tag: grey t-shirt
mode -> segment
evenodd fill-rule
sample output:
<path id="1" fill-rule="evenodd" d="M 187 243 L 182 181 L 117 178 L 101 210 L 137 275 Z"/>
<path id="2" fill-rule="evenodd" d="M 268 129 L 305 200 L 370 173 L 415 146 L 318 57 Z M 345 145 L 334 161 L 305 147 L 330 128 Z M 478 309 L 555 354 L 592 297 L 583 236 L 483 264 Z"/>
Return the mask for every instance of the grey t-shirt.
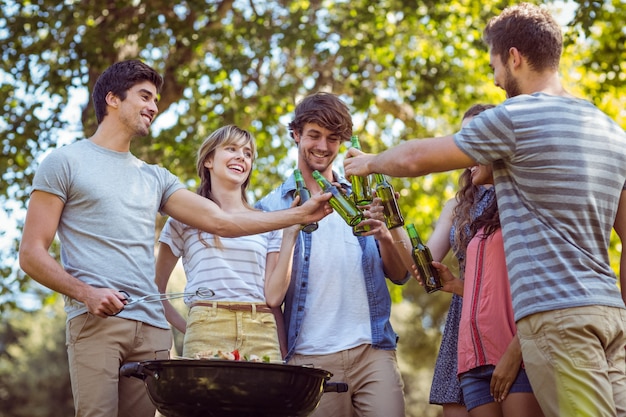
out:
<path id="1" fill-rule="evenodd" d="M 147 164 L 128 152 L 118 152 L 103 148 L 85 139 L 55 150 L 43 160 L 35 176 L 32 189 L 47 192 L 58 196 L 65 204 L 58 228 L 58 234 L 61 244 L 61 262 L 69 274 L 92 286 L 126 291 L 134 298 L 159 292 L 154 282 L 155 266 L 154 252 L 156 215 L 174 192 L 184 187 L 178 178 L 162 167 Z M 164 329 L 169 328 L 160 302 L 134 304 L 121 311 L 119 317 L 140 321 Z M 86 306 L 74 299 L 64 297 L 68 320 L 87 311 Z"/>

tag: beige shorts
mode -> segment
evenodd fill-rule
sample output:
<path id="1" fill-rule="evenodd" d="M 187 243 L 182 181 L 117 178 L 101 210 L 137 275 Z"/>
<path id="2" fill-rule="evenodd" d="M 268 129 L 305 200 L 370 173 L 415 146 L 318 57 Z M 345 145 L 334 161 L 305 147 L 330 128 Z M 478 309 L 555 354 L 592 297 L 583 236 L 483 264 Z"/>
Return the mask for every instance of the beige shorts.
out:
<path id="1" fill-rule="evenodd" d="M 269 309 L 266 305 L 258 304 L 251 304 L 216 302 L 209 305 L 193 306 L 189 312 L 183 346 L 183 356 L 188 358 L 205 357 L 215 354 L 219 351 L 228 352 L 238 350 L 241 356 L 255 355 L 260 358 L 267 357 L 272 361 L 281 361 L 282 359 L 274 314 Z M 227 306 L 233 306 L 232 310 Z"/>
<path id="2" fill-rule="evenodd" d="M 517 333 L 520 340 L 525 368 L 536 397 L 546 417 L 567 416 L 626 416 L 626 373 L 625 352 L 626 336 L 625 332 L 626 314 L 625 309 L 603 306 L 588 306 L 563 309 L 540 313 L 525 317 L 517 322 Z"/>

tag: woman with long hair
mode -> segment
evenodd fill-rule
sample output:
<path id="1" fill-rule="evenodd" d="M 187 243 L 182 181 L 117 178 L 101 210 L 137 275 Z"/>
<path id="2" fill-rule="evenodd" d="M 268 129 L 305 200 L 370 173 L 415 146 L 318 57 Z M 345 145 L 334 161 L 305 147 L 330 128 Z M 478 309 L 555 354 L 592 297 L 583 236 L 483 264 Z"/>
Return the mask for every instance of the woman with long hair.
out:
<path id="1" fill-rule="evenodd" d="M 459 264 L 459 268 L 462 278 L 465 265 L 465 249 L 469 236 L 469 225 L 495 198 L 495 193 L 493 187 L 486 185 L 477 186 L 472 183 L 470 169 L 465 169 L 459 178 L 459 188 L 455 197 L 447 202 L 443 208 L 434 230 L 427 243 L 434 260 L 441 261 L 451 249 Z M 467 417 L 468 415 L 457 375 L 457 348 L 459 325 L 463 301 L 462 295 L 453 293 L 445 324 L 439 351 L 435 366 L 429 401 L 432 404 L 443 405 L 443 417 Z M 466 124 L 483 111 L 495 106 L 488 104 L 477 104 L 470 107 L 463 116 L 462 125 Z"/>
<path id="2" fill-rule="evenodd" d="M 293 226 L 282 230 L 235 238 L 223 238 L 188 226 L 170 218 L 162 230 L 156 266 L 156 282 L 161 292 L 165 292 L 170 276 L 177 261 L 181 257 L 187 280 L 185 292 L 193 293 L 203 286 L 216 292 L 208 301 L 195 296 L 187 296 L 184 301 L 190 310 L 187 321 L 168 301 L 164 301 L 167 319 L 178 330 L 185 333 L 182 356 L 190 358 L 205 357 L 255 357 L 278 361 L 282 360 L 275 312 L 282 302 L 290 280 L 293 250 L 299 226 Z M 249 132 L 229 124 L 218 129 L 206 138 L 198 150 L 197 171 L 200 181 L 197 193 L 215 202 L 225 211 L 242 213 L 256 210 L 247 201 L 246 192 L 256 152 L 255 140 Z"/>
<path id="3" fill-rule="evenodd" d="M 466 407 L 471 417 L 541 417 L 543 414 L 534 395 L 522 363 L 521 347 L 517 337 L 500 223 L 497 202 L 494 198 L 484 209 L 482 213 L 470 222 L 468 239 L 462 240 L 460 249 L 465 253 L 464 281 L 454 277 L 446 266 L 438 262 L 433 262 L 445 284 L 443 290 L 454 292 L 464 297 L 459 327 L 458 342 L 458 375 Z M 470 169 L 471 182 L 476 186 L 493 185 L 492 165 L 478 165 Z"/>

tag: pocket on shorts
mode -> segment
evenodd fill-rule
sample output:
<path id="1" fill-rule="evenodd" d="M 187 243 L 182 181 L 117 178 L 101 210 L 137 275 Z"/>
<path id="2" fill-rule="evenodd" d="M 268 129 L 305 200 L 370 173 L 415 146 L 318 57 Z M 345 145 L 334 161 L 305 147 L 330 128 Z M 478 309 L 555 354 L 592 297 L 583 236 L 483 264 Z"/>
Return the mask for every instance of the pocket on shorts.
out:
<path id="1" fill-rule="evenodd" d="M 575 365 L 580 368 L 593 369 L 600 369 L 606 364 L 603 348 L 598 340 L 596 348 L 589 346 L 590 334 L 599 332 L 598 328 L 604 326 L 607 317 L 589 312 L 581 317 L 580 313 L 566 309 L 557 312 L 558 321 L 557 326 L 558 331 L 561 336 L 562 344 L 564 349 Z"/>
<path id="2" fill-rule="evenodd" d="M 275 324 L 276 321 L 273 313 L 260 312 L 256 312 L 256 320 L 264 324 Z"/>
<path id="3" fill-rule="evenodd" d="M 204 326 L 211 321 L 211 316 L 213 313 L 213 311 L 203 307 L 196 307 L 191 309 L 188 315 L 186 326 L 186 332 L 198 326 Z"/>
<path id="4" fill-rule="evenodd" d="M 66 326 L 66 345 L 70 345 L 74 344 L 81 339 L 81 337 L 90 320 L 94 318 L 90 313 L 84 313 L 80 315 L 69 320 Z"/>
<path id="5" fill-rule="evenodd" d="M 567 358 L 576 368 L 593 369 L 599 369 L 604 363 L 603 351 L 598 340 L 594 343 L 599 343 L 595 347 L 590 345 L 590 340 L 596 339 L 591 335 L 606 323 L 606 318 L 595 312 L 593 308 L 576 308 L 557 310 L 530 316 L 520 320 L 517 325 L 517 331 L 523 347 L 526 341 L 534 344 L 537 353 L 541 354 L 545 360 L 555 365 L 559 363 L 561 358 Z"/>

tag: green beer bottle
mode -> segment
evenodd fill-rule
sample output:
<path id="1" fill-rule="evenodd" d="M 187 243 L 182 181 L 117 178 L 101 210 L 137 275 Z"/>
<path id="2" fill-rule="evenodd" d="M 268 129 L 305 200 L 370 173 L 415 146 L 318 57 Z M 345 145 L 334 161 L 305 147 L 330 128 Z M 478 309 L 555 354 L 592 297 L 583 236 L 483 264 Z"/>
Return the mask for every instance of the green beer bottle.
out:
<path id="1" fill-rule="evenodd" d="M 359 223 L 363 220 L 363 216 L 361 212 L 350 198 L 345 196 L 340 190 L 325 178 L 322 175 L 319 171 L 315 170 L 312 174 L 313 177 L 320 186 L 324 192 L 330 192 L 332 196 L 329 201 L 329 203 L 336 212 L 345 220 L 348 225 L 353 226 Z"/>
<path id="2" fill-rule="evenodd" d="M 404 220 L 397 203 L 395 196 L 395 191 L 384 175 L 376 173 L 375 175 L 376 185 L 375 190 L 376 196 L 382 200 L 383 210 L 386 225 L 388 229 L 399 227 L 404 225 Z"/>
<path id="3" fill-rule="evenodd" d="M 372 200 L 372 192 L 371 187 L 370 180 L 369 176 L 356 176 L 352 175 L 350 179 L 352 186 L 352 196 L 355 203 L 358 206 L 371 204 Z M 357 135 L 353 135 L 351 138 L 351 143 L 354 148 L 359 150 L 361 149 L 359 140 Z"/>
<path id="4" fill-rule="evenodd" d="M 299 205 L 304 204 L 310 197 L 310 192 L 306 186 L 302 174 L 301 170 L 295 168 L 294 174 L 296 185 L 296 190 L 295 195 L 300 196 L 300 200 Z M 307 233 L 310 233 L 318 229 L 318 222 L 312 222 L 301 227 L 302 230 Z"/>
<path id="5" fill-rule="evenodd" d="M 351 196 L 357 206 L 362 212 L 363 206 L 371 204 L 372 200 L 372 192 L 370 178 L 369 176 L 351 176 L 352 194 Z M 355 236 L 359 236 L 370 230 L 370 225 L 357 226 L 357 225 L 353 227 L 353 233 Z M 356 149 L 361 149 L 359 140 L 357 135 L 353 135 L 351 138 L 351 145 Z"/>
<path id="6" fill-rule="evenodd" d="M 412 243 L 412 256 L 419 273 L 423 281 L 425 290 L 429 293 L 442 289 L 442 283 L 439 275 L 437 269 L 432 266 L 433 259 L 429 248 L 423 244 L 413 224 L 409 224 L 405 227 Z"/>

